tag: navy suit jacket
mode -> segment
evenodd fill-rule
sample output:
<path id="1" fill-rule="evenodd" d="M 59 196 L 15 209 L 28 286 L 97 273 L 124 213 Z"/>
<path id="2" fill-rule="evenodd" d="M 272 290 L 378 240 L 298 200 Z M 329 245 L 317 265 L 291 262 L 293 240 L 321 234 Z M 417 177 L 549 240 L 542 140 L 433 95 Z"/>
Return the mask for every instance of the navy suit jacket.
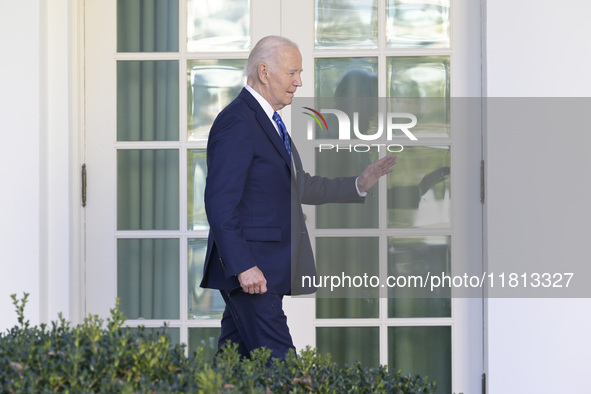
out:
<path id="1" fill-rule="evenodd" d="M 332 179 L 310 175 L 303 170 L 299 155 L 292 142 L 293 163 L 276 129 L 260 105 L 251 93 L 245 89 L 218 115 L 211 128 L 207 149 L 207 160 L 208 170 L 205 193 L 205 207 L 210 228 L 202 287 L 221 289 L 232 292 L 241 290 L 236 275 L 256 265 L 266 277 L 268 293 L 283 294 L 300 294 L 314 292 L 314 288 L 302 288 L 301 275 L 316 275 L 313 253 L 305 224 L 301 204 L 321 204 L 331 202 L 363 202 L 355 187 L 355 177 L 336 178 Z"/>

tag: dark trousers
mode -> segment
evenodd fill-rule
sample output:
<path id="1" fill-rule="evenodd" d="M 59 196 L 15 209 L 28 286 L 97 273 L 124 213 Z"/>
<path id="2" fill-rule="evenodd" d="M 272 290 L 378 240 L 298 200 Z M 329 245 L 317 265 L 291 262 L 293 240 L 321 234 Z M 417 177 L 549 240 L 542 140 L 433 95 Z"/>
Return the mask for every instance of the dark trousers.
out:
<path id="1" fill-rule="evenodd" d="M 228 341 L 238 344 L 238 351 L 244 357 L 250 357 L 250 352 L 256 348 L 263 347 L 270 349 L 272 358 L 284 359 L 290 348 L 295 350 L 287 324 L 287 320 L 282 307 L 283 295 L 271 294 L 250 294 L 242 292 L 232 295 L 225 291 L 221 290 L 221 294 L 227 304 L 221 322 L 221 333 L 218 343 L 219 348 Z"/>

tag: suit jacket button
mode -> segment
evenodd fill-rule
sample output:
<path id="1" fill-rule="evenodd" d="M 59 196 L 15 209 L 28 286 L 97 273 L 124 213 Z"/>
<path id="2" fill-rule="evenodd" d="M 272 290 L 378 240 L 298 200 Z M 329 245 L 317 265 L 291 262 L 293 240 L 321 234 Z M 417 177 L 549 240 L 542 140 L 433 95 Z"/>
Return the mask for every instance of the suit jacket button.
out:
<path id="1" fill-rule="evenodd" d="M 307 216 L 308 215 L 304 214 L 303 213 L 304 221 L 307 221 Z"/>

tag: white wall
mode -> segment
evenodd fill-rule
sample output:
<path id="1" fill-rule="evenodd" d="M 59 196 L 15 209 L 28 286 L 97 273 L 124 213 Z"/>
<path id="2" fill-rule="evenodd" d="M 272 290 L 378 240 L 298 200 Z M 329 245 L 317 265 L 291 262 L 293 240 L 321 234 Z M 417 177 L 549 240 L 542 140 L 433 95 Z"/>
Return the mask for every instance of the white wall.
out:
<path id="1" fill-rule="evenodd" d="M 76 183 L 72 178 L 73 127 L 71 123 L 70 108 L 72 71 L 69 67 L 71 52 L 69 0 L 3 0 L 0 4 L 0 48 L 3 58 L 0 68 L 0 117 L 2 124 L 2 151 L 0 155 L 0 181 L 3 186 L 0 195 L 0 300 L 0 331 L 13 326 L 17 321 L 9 294 L 15 293 L 21 297 L 24 291 L 30 293 L 25 315 L 33 324 L 55 320 L 60 310 L 68 318 L 72 317 L 70 304 L 73 298 L 71 275 L 77 271 L 70 255 L 71 231 L 74 225 L 72 217 L 73 208 L 72 188 Z"/>
<path id="2" fill-rule="evenodd" d="M 5 327 L 13 325 L 16 321 L 9 294 L 28 292 L 32 295 L 27 314 L 33 323 L 40 319 L 40 288 L 39 273 L 41 248 L 40 241 L 40 185 L 40 133 L 41 123 L 40 104 L 43 93 L 40 88 L 40 12 L 38 1 L 0 1 L 0 37 L 3 60 L 0 64 L 0 118 L 2 122 L 2 151 L 0 158 L 2 192 L 0 196 L 0 205 L 2 221 L 0 228 L 0 307 L 1 325 Z"/>
<path id="3" fill-rule="evenodd" d="M 0 198 L 0 331 L 16 323 L 9 295 L 26 291 L 32 293 L 26 316 L 34 323 L 55 319 L 57 311 L 64 311 L 67 317 L 77 316 L 73 305 L 80 293 L 71 283 L 79 283 L 78 257 L 71 254 L 77 244 L 78 172 L 77 144 L 79 136 L 69 112 L 76 94 L 71 88 L 73 70 L 69 69 L 75 35 L 70 23 L 74 0 L 52 0 L 49 10 L 44 0 L 2 0 L 0 4 L 0 49 L 6 61 L 0 62 L 0 118 L 2 122 L 2 150 L 0 156 L 0 181 L 3 186 Z M 583 240 L 589 224 L 588 198 L 591 194 L 588 172 L 591 167 L 588 150 L 591 135 L 580 130 L 558 130 L 573 143 L 553 152 L 538 132 L 528 131 L 518 139 L 505 130 L 490 128 L 486 135 L 487 185 L 486 222 L 487 260 L 491 268 L 499 261 L 562 258 L 589 262 L 587 242 L 572 243 L 572 234 Z M 488 96 L 590 96 L 591 30 L 591 3 L 586 0 L 570 0 L 562 2 L 517 0 L 489 0 L 485 7 L 486 89 Z M 486 314 L 486 357 L 489 393 L 513 393 L 582 392 L 586 386 L 586 357 L 591 351 L 588 329 L 591 321 L 589 300 L 533 299 L 488 299 Z M 574 216 L 561 216 L 561 207 L 569 205 Z M 537 191 L 532 205 L 532 190 Z M 523 198 L 516 204 L 515 195 Z"/>
<path id="4" fill-rule="evenodd" d="M 487 164 L 486 240 L 488 269 L 513 263 L 522 268 L 526 262 L 533 270 L 538 264 L 555 266 L 556 272 L 561 272 L 561 263 L 577 261 L 589 265 L 589 238 L 591 182 L 589 174 L 591 166 L 589 122 L 577 129 L 556 129 L 523 127 L 518 130 L 500 126 L 497 120 L 489 119 L 486 132 L 485 157 Z M 564 2 L 519 0 L 488 0 L 486 6 L 485 43 L 486 47 L 485 76 L 486 94 L 491 97 L 591 97 L 591 45 L 590 2 L 586 0 L 569 0 Z M 589 335 L 591 299 L 488 299 L 485 313 L 486 341 L 485 346 L 489 393 L 553 393 L 584 392 L 588 390 L 588 356 L 591 352 L 591 339 Z"/>

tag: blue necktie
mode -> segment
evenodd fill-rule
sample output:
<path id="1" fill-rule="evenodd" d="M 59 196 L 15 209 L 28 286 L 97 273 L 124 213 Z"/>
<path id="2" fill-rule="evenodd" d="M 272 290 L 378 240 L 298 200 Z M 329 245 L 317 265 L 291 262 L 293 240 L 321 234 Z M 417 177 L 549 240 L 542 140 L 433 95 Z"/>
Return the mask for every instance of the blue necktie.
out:
<path id="1" fill-rule="evenodd" d="M 279 132 L 285 146 L 285 147 L 291 157 L 291 149 L 289 136 L 287 132 L 286 127 L 281 118 L 277 112 L 274 112 L 273 116 L 273 120 L 275 121 L 278 126 Z"/>

